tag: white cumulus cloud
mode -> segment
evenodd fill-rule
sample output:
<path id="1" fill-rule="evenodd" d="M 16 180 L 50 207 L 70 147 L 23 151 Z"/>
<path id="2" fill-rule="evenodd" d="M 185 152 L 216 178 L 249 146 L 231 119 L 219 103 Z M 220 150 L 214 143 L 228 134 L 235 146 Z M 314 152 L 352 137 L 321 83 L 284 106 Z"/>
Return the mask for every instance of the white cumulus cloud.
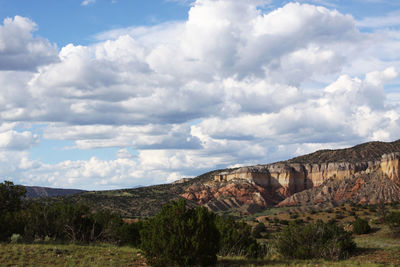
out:
<path id="1" fill-rule="evenodd" d="M 289 3 L 274 9 L 261 9 L 270 1 L 198 0 L 192 3 L 187 20 L 167 22 L 158 25 L 118 29 L 97 34 L 98 41 L 89 45 L 68 45 L 58 50 L 45 39 L 32 35 L 37 26 L 29 19 L 21 17 L 6 19 L 0 29 L 0 117 L 4 123 L 0 128 L 0 166 L 10 166 L 9 176 L 23 183 L 62 187 L 95 188 L 113 188 L 164 182 L 228 166 L 263 163 L 285 159 L 320 148 L 337 148 L 372 140 L 396 140 L 400 131 L 398 92 L 398 72 L 400 68 L 400 32 L 395 29 L 383 29 L 384 23 L 373 32 L 359 32 L 360 22 L 336 10 L 309 4 Z M 30 157 L 29 148 L 40 145 L 41 140 L 56 140 L 68 142 L 65 148 L 94 153 L 86 160 L 70 160 L 52 164 L 34 160 Z M 114 148 L 110 161 L 96 156 L 96 150 Z"/>
<path id="2" fill-rule="evenodd" d="M 2 25 L 0 25 L 0 70 L 34 70 L 38 67 L 58 60 L 57 53 L 57 47 L 45 39 L 33 36 L 33 32 L 37 30 L 37 25 L 31 20 L 27 18 L 19 16 L 15 16 L 14 18 L 5 18 Z"/>

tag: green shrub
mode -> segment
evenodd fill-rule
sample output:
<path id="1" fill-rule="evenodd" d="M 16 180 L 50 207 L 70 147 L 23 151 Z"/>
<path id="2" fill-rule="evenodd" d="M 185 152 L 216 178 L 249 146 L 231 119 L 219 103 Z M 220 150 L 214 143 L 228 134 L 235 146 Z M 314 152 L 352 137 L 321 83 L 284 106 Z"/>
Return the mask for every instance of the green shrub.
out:
<path id="1" fill-rule="evenodd" d="M 139 222 L 129 223 L 125 223 L 119 228 L 118 233 L 121 246 L 122 245 L 129 245 L 134 247 L 138 247 L 140 244 L 140 231 L 143 227 L 143 224 L 140 220 Z"/>
<path id="2" fill-rule="evenodd" d="M 344 231 L 344 229 L 333 223 L 326 223 L 319 221 L 315 224 L 310 224 L 303 226 L 291 223 L 286 227 L 283 230 L 276 238 L 276 247 L 279 253 L 287 258 L 304 259 L 321 258 L 331 260 L 337 260 L 347 258 L 352 251 L 356 248 L 355 244 L 350 233 Z"/>
<path id="3" fill-rule="evenodd" d="M 297 224 L 304 224 L 304 220 L 302 219 L 296 219 L 294 222 Z"/>
<path id="4" fill-rule="evenodd" d="M 194 209 L 187 209 L 185 201 L 181 199 L 176 202 L 172 202 L 163 206 L 161 212 L 143 224 L 143 228 L 140 232 L 141 242 L 141 247 L 146 257 L 147 262 L 153 266 L 172 266 L 177 265 L 182 266 L 195 265 L 210 265 L 215 263 L 217 259 L 216 255 L 219 247 L 219 234 L 215 224 L 215 215 L 204 207 L 197 207 Z"/>
<path id="5" fill-rule="evenodd" d="M 266 253 L 266 247 L 259 244 L 257 242 L 251 235 L 251 227 L 247 224 L 243 222 L 238 222 L 230 217 L 226 217 L 218 216 L 216 219 L 216 225 L 221 237 L 220 242 L 220 246 L 219 255 L 224 256 L 243 256 L 249 258 L 258 258 L 263 257 Z"/>
<path id="6" fill-rule="evenodd" d="M 360 218 L 356 218 L 356 220 L 352 223 L 353 225 L 353 233 L 358 234 L 366 234 L 370 232 L 371 230 L 371 228 L 367 220 Z"/>
<path id="7" fill-rule="evenodd" d="M 372 212 L 376 212 L 377 210 L 377 205 L 369 205 L 368 208 L 369 211 Z"/>
<path id="8" fill-rule="evenodd" d="M 391 212 L 390 214 L 386 216 L 386 220 L 385 220 L 388 224 L 393 236 L 398 237 L 400 236 L 400 212 Z"/>
<path id="9" fill-rule="evenodd" d="M 266 228 L 264 224 L 263 223 L 259 223 L 253 228 L 252 232 L 252 236 L 255 238 L 259 238 L 261 237 L 261 233 L 266 231 Z"/>
<path id="10" fill-rule="evenodd" d="M 279 224 L 285 225 L 289 225 L 289 221 L 287 220 L 281 219 L 283 220 L 278 221 L 281 223 Z"/>

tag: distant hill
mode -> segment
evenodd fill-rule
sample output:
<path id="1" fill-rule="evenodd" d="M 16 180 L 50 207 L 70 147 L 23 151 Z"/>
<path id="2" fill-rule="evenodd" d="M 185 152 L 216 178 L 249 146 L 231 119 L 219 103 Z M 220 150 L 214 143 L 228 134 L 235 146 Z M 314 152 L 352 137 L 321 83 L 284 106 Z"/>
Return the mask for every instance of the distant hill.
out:
<path id="1" fill-rule="evenodd" d="M 66 196 L 86 192 L 85 190 L 71 189 L 50 188 L 46 187 L 32 186 L 25 186 L 27 192 L 26 193 L 26 197 L 30 199 L 35 198 L 52 197 L 56 197 L 61 196 L 59 197 Z"/>
<path id="2" fill-rule="evenodd" d="M 203 205 L 216 212 L 241 214 L 252 213 L 271 207 L 280 206 L 298 206 L 347 202 L 366 204 L 375 204 L 381 201 L 388 203 L 400 201 L 400 140 L 392 142 L 369 142 L 345 149 L 329 150 L 322 150 L 281 162 L 237 168 L 212 171 L 191 179 L 183 179 L 175 183 L 136 188 L 104 191 L 66 191 L 69 193 L 81 193 L 62 197 L 74 202 L 83 201 L 98 209 L 106 209 L 119 212 L 125 217 L 146 217 L 151 216 L 159 212 L 163 204 L 169 201 L 184 198 L 190 206 Z"/>
<path id="3" fill-rule="evenodd" d="M 180 181 L 180 183 L 175 183 L 156 185 L 144 187 L 126 189 L 102 191 L 90 191 L 79 194 L 63 197 L 65 199 L 74 202 L 85 202 L 97 209 L 105 209 L 114 211 L 119 213 L 125 217 L 145 217 L 152 216 L 159 212 L 163 204 L 173 200 L 184 198 L 181 195 L 185 193 L 188 187 L 195 184 L 202 184 L 212 181 L 213 175 L 222 170 L 217 170 L 203 174 L 195 178 Z M 192 207 L 198 205 L 197 203 L 189 200 L 188 199 L 187 204 Z"/>

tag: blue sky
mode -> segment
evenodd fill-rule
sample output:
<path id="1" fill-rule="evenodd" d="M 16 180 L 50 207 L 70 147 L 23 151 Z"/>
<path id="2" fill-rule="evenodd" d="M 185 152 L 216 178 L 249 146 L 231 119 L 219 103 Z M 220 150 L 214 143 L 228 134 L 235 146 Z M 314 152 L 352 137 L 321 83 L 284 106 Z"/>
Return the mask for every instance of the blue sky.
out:
<path id="1" fill-rule="evenodd" d="M 43 36 L 61 46 L 67 45 L 68 43 L 81 44 L 88 44 L 93 42 L 93 36 L 103 31 L 135 25 L 152 25 L 163 22 L 173 20 L 182 20 L 186 19 L 189 6 L 178 2 L 167 2 L 163 0 L 151 0 L 147 1 L 133 0 L 121 0 L 117 1 L 107 0 L 98 0 L 83 6 L 81 0 L 64 0 L 60 1 L 44 0 L 33 1 L 25 0 L 19 0 L 13 1 L 1 0 L 0 5 L 0 16 L 3 18 L 18 15 L 30 18 L 39 25 L 39 29 L 36 34 Z"/>
<path id="2" fill-rule="evenodd" d="M 40 26 L 36 34 L 43 36 L 61 47 L 69 43 L 80 44 L 88 44 L 93 42 L 96 34 L 114 29 L 133 26 L 154 25 L 164 22 L 173 21 L 179 21 L 187 19 L 191 1 L 183 1 L 149 0 L 145 1 L 137 0 L 97 0 L 82 6 L 83 0 L 65 0 L 61 1 L 43 0 L 32 1 L 28 0 L 16 0 L 14 1 L 0 0 L 0 18 L 13 17 L 17 14 L 29 18 Z M 314 4 L 321 4 L 330 8 L 335 8 L 343 13 L 348 13 L 359 19 L 366 17 L 383 16 L 400 8 L 400 2 L 396 1 L 363 1 L 359 0 L 347 1 L 300 1 Z M 279 7 L 290 1 L 272 1 L 264 10 L 270 10 L 275 7 Z"/>
<path id="3" fill-rule="evenodd" d="M 287 1 L 249 0 L 175 0 L 67 0 L 63 1 L 43 0 L 0 0 L 0 176 L 16 183 L 67 188 L 100 189 L 122 188 L 170 182 L 183 177 L 192 177 L 212 169 L 273 162 L 325 148 L 340 148 L 372 140 L 391 141 L 400 139 L 400 78 L 400 2 L 384 0 L 354 1 L 330 0 Z"/>

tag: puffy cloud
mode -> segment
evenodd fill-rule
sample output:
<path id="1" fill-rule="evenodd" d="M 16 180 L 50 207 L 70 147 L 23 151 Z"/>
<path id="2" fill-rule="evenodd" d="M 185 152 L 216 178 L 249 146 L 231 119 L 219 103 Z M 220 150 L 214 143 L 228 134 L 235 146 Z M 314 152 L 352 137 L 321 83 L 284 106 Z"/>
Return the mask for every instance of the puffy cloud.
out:
<path id="1" fill-rule="evenodd" d="M 127 186 L 133 183 L 142 181 L 147 183 L 156 182 L 155 180 L 144 181 L 150 177 L 140 177 L 136 169 L 137 163 L 129 159 L 119 159 L 108 161 L 99 160 L 99 159 L 93 156 L 90 160 L 84 161 L 65 161 L 54 165 L 46 164 L 41 164 L 37 168 L 22 172 L 24 176 L 19 181 L 25 184 L 41 184 L 56 187 L 61 187 L 66 188 L 70 187 L 75 188 L 104 188 L 102 189 L 120 187 L 124 185 Z"/>
<path id="2" fill-rule="evenodd" d="M 19 125 L 16 123 L 4 123 L 0 125 L 0 151 L 19 151 L 26 150 L 30 148 L 34 145 L 39 143 L 39 136 L 29 131 L 17 131 L 13 129 Z"/>
<path id="3" fill-rule="evenodd" d="M 39 139 L 38 135 L 33 134 L 29 131 L 19 132 L 11 130 L 11 131 L 4 132 L 0 133 L 0 149 L 15 150 L 25 150 L 32 147 L 33 145 L 38 143 L 38 139 Z"/>
<path id="4" fill-rule="evenodd" d="M 15 16 L 14 18 L 5 18 L 2 25 L 0 25 L 0 70 L 34 70 L 38 67 L 58 60 L 56 46 L 51 44 L 46 40 L 42 38 L 33 36 L 32 33 L 37 29 L 37 25 L 34 22 L 27 18 L 19 16 Z"/>
<path id="5" fill-rule="evenodd" d="M 192 4 L 186 21 L 169 22 L 149 27 L 133 27 L 97 34 L 98 42 L 87 46 L 69 44 L 58 51 L 48 41 L 32 35 L 37 26 L 29 19 L 18 17 L 6 20 L 0 30 L 0 62 L 11 55 L 11 43 L 19 44 L 17 52 L 31 61 L 16 61 L 5 71 L 0 69 L 0 117 L 5 123 L 0 128 L 0 164 L 10 165 L 10 173 L 24 183 L 54 186 L 104 189 L 165 182 L 227 166 L 263 163 L 284 159 L 321 148 L 337 148 L 371 140 L 392 140 L 398 138 L 400 108 L 395 99 L 396 89 L 389 93 L 384 86 L 395 86 L 400 65 L 399 34 L 396 30 L 367 33 L 360 33 L 353 17 L 322 7 L 306 4 L 290 3 L 270 11 L 260 8 L 270 1 L 198 0 Z M 73 141 L 66 149 L 93 151 L 93 157 L 87 160 L 73 160 L 50 164 L 32 160 L 26 150 L 39 142 L 39 138 Z M 19 131 L 16 121 L 42 125 L 39 135 L 27 130 Z M 96 157 L 96 149 L 114 148 L 115 160 L 102 160 Z M 50 57 L 43 56 L 43 47 Z M 36 72 L 21 72 L 22 68 Z M 12 155 L 8 160 L 3 152 Z M 30 49 L 32 42 L 37 49 Z"/>
<path id="6" fill-rule="evenodd" d="M 28 116 L 25 119 L 76 124 L 142 125 L 147 123 L 160 124 L 185 123 L 192 120 L 223 114 L 242 112 L 258 113 L 271 111 L 299 100 L 301 96 L 297 87 L 303 81 L 339 71 L 346 62 L 347 54 L 360 37 L 352 17 L 321 7 L 291 3 L 264 15 L 257 7 L 265 1 L 216 1 L 202 0 L 195 2 L 190 10 L 188 20 L 183 23 L 175 23 L 147 28 L 128 29 L 125 36 L 119 30 L 109 33 L 116 38 L 88 46 L 68 45 L 62 48 L 59 54 L 60 61 L 42 67 L 29 84 L 29 91 L 36 104 L 28 106 L 30 111 L 17 113 L 10 120 Z"/>
<path id="7" fill-rule="evenodd" d="M 399 126 L 398 114 L 395 110 L 385 109 L 383 84 L 398 76 L 396 72 L 392 67 L 380 72 L 372 72 L 367 74 L 364 80 L 347 76 L 340 76 L 338 80 L 327 86 L 319 96 L 286 107 L 277 112 L 272 113 L 250 114 L 227 118 L 216 117 L 204 120 L 198 125 L 192 127 L 194 134 L 202 139 L 208 135 L 211 139 L 226 140 L 253 140 L 260 142 L 267 140 L 272 140 L 279 144 L 312 143 L 318 140 L 324 144 L 336 140 L 340 141 L 346 138 L 350 140 L 357 137 L 362 140 L 392 140 L 398 138 L 397 130 Z"/>

